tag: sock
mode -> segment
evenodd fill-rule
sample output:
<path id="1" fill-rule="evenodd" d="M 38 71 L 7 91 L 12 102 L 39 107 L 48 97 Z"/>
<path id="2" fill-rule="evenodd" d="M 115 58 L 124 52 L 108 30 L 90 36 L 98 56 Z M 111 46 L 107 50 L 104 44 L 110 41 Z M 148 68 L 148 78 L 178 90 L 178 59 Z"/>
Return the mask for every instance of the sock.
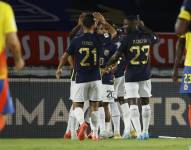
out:
<path id="1" fill-rule="evenodd" d="M 142 107 L 142 117 L 143 129 L 143 133 L 147 133 L 148 134 L 149 125 L 151 116 L 151 109 L 150 105 L 145 105 L 143 106 Z"/>
<path id="2" fill-rule="evenodd" d="M 114 129 L 114 134 L 120 134 L 120 114 L 117 103 L 110 103 L 111 113 L 113 123 Z"/>
<path id="3" fill-rule="evenodd" d="M 99 126 L 100 132 L 104 132 L 106 128 L 105 119 L 105 115 L 104 108 L 103 107 L 99 107 L 98 112 L 99 110 Z"/>
<path id="4" fill-rule="evenodd" d="M 137 136 L 140 136 L 141 134 L 141 128 L 140 119 L 140 115 L 139 110 L 137 105 L 131 105 L 130 108 L 130 117 L 134 126 L 135 129 L 137 133 Z"/>
<path id="5" fill-rule="evenodd" d="M 0 131 L 5 127 L 6 123 L 6 117 L 4 115 L 0 115 Z"/>
<path id="6" fill-rule="evenodd" d="M 124 125 L 125 129 L 124 130 L 125 132 L 130 134 L 131 121 L 130 120 L 130 111 L 128 103 L 125 103 L 121 105 L 121 108 L 123 116 Z"/>
<path id="7" fill-rule="evenodd" d="M 191 104 L 189 104 L 188 109 L 188 120 L 190 128 L 191 128 Z"/>
<path id="8" fill-rule="evenodd" d="M 94 135 L 98 136 L 98 132 L 99 120 L 98 122 L 99 115 L 99 111 L 95 111 L 91 112 L 91 117 L 92 127 L 93 135 Z"/>
<path id="9" fill-rule="evenodd" d="M 105 128 L 106 126 L 105 130 L 108 132 L 110 132 L 110 128 L 111 124 L 110 122 L 105 122 Z"/>
<path id="10" fill-rule="evenodd" d="M 73 111 L 73 104 L 70 109 L 68 121 L 66 132 L 69 132 L 71 127 L 71 115 Z"/>
<path id="11" fill-rule="evenodd" d="M 84 113 L 82 108 L 78 107 L 74 109 L 73 112 L 75 117 L 80 124 L 81 126 L 84 122 Z"/>
<path id="12" fill-rule="evenodd" d="M 76 133 L 77 129 L 76 131 L 76 125 L 77 121 L 74 115 L 74 113 L 72 110 L 71 117 L 71 125 L 70 129 L 71 133 L 71 137 L 72 139 L 77 136 L 77 131 Z"/>

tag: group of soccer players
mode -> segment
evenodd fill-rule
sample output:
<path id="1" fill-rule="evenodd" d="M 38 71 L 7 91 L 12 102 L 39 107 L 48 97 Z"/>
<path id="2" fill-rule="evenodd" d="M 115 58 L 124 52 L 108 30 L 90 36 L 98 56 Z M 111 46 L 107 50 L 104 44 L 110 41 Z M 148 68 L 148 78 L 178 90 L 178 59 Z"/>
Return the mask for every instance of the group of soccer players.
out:
<path id="1" fill-rule="evenodd" d="M 150 47 L 159 40 L 158 36 L 145 26 L 138 16 L 128 16 L 124 21 L 122 30 L 116 30 L 111 24 L 107 22 L 103 15 L 97 12 L 92 13 L 81 13 L 77 26 L 70 33 L 71 42 L 69 47 L 62 57 L 56 72 L 56 77 L 59 78 L 62 72 L 62 68 L 68 60 L 73 68 L 73 72 L 71 80 L 71 89 L 70 98 L 73 102 L 71 107 L 67 130 L 65 136 L 67 138 L 83 140 L 86 138 L 88 124 L 90 124 L 91 131 L 88 137 L 95 141 L 101 138 L 109 138 L 113 137 L 117 139 L 121 138 L 128 139 L 135 137 L 140 140 L 148 139 L 149 135 L 148 131 L 151 114 L 151 109 L 149 103 L 149 99 L 151 96 L 150 52 Z M 14 112 L 12 101 L 10 95 L 8 84 L 6 56 L 6 48 L 9 48 L 15 61 L 15 70 L 21 70 L 24 66 L 24 61 L 22 57 L 20 44 L 17 35 L 17 29 L 13 11 L 10 5 L 0 0 L 0 77 L 0 132 L 6 124 L 6 115 Z M 175 64 L 173 71 L 173 78 L 177 79 L 177 69 L 180 59 L 181 51 L 186 48 L 184 75 L 180 91 L 182 93 L 186 93 L 191 100 L 191 41 L 190 25 L 191 19 L 191 0 L 184 0 L 182 8 L 177 20 L 176 27 L 176 32 L 180 37 Z M 120 116 L 124 123 L 124 129 L 122 138 L 120 128 Z M 188 110 L 188 120 L 191 127 L 191 102 Z M 141 105 L 142 119 L 142 124 L 143 128 L 141 128 L 139 103 Z"/>
<path id="2" fill-rule="evenodd" d="M 145 24 L 140 20 L 138 16 L 129 16 L 124 20 L 123 33 L 117 33 L 113 26 L 109 24 L 103 16 L 97 12 L 93 13 L 84 13 L 80 16 L 78 25 L 72 30 L 72 39 L 69 47 L 62 57 L 59 64 L 56 75 L 58 79 L 62 71 L 62 66 L 66 63 L 68 59 L 72 62 L 74 73 L 72 77 L 73 80 L 71 86 L 71 95 L 70 97 L 73 102 L 70 112 L 69 126 L 66 133 L 66 137 L 71 135 L 71 139 L 75 139 L 84 140 L 86 136 L 86 131 L 88 127 L 87 121 L 90 123 L 91 131 L 89 138 L 96 140 L 100 138 L 109 138 L 113 136 L 115 139 L 121 138 L 120 131 L 120 111 L 124 124 L 123 139 L 132 139 L 131 130 L 135 128 L 137 139 L 141 140 L 150 138 L 148 132 L 151 113 L 151 109 L 149 103 L 149 97 L 151 97 L 150 64 L 150 56 L 149 52 L 152 45 L 158 41 L 157 35 L 143 25 Z M 139 101 L 141 102 L 142 110 L 142 118 L 143 130 L 141 127 L 139 107 Z M 80 125 L 78 132 L 77 131 L 76 122 Z M 84 103 L 86 103 L 87 112 L 85 116 L 86 109 L 84 109 Z M 112 128 L 111 121 L 113 124 L 114 132 L 112 132 Z"/>

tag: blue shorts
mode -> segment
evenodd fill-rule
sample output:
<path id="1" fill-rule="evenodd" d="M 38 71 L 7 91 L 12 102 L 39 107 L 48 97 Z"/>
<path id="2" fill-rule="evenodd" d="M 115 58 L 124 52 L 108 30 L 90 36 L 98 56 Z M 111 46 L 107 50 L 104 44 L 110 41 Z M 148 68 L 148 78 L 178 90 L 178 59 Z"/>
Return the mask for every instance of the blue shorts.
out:
<path id="1" fill-rule="evenodd" d="M 4 80 L 0 80 L 0 114 L 10 114 L 14 112 L 14 109 L 12 99 L 10 95 L 9 87 L 8 84 L 8 80 L 6 79 Z"/>
<path id="2" fill-rule="evenodd" d="M 184 75 L 183 75 L 180 89 L 180 93 L 183 94 L 187 94 L 191 93 L 191 66 L 185 66 L 184 69 Z"/>

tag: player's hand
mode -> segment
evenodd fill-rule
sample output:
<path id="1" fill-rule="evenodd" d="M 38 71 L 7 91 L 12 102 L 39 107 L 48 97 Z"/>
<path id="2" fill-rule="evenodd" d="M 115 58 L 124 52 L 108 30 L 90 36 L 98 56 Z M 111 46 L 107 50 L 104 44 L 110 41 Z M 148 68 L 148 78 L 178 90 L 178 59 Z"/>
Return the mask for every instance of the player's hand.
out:
<path id="1" fill-rule="evenodd" d="M 56 78 L 59 79 L 60 79 L 60 77 L 62 73 L 63 70 L 60 68 L 58 68 L 56 72 Z"/>
<path id="2" fill-rule="evenodd" d="M 101 68 L 101 75 L 103 75 L 109 73 L 107 68 Z"/>
<path id="3" fill-rule="evenodd" d="M 174 69 L 172 72 L 172 79 L 174 82 L 178 82 L 178 69 Z"/>
<path id="4" fill-rule="evenodd" d="M 97 12 L 94 12 L 93 15 L 94 16 L 96 21 L 98 22 L 102 22 L 100 23 L 105 24 L 106 21 L 104 17 L 101 13 Z"/>
<path id="5" fill-rule="evenodd" d="M 21 70 L 24 66 L 25 64 L 24 60 L 23 59 L 22 57 L 20 60 L 19 58 L 19 60 L 15 62 L 14 70 L 17 71 Z"/>
<path id="6" fill-rule="evenodd" d="M 86 13 L 85 14 L 84 12 L 80 14 L 78 21 L 78 25 L 82 26 L 82 21 Z"/>

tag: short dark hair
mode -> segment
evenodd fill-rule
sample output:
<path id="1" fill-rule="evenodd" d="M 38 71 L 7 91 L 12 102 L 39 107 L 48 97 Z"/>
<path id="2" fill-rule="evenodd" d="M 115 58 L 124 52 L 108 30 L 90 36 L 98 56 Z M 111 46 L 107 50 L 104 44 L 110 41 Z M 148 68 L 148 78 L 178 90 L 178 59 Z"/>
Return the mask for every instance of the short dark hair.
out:
<path id="1" fill-rule="evenodd" d="M 95 23 L 94 17 L 92 13 L 87 13 L 84 17 L 82 22 L 83 26 L 88 27 L 86 28 L 91 28 Z"/>
<path id="2" fill-rule="evenodd" d="M 125 18 L 129 21 L 137 21 L 138 19 L 137 15 L 130 15 Z"/>

